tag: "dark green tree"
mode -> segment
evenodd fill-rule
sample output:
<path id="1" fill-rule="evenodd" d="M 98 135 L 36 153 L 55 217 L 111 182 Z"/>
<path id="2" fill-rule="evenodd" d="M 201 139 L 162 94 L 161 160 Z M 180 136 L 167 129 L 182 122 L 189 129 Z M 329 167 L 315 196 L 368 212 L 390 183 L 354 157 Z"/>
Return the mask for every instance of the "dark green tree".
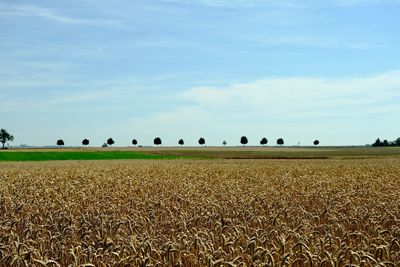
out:
<path id="1" fill-rule="evenodd" d="M 248 140 L 246 136 L 242 136 L 240 140 L 240 142 L 244 147 L 248 142 Z"/>
<path id="2" fill-rule="evenodd" d="M 319 145 L 320 141 L 319 143 L 319 140 L 316 140 L 313 142 L 315 146 Z"/>
<path id="3" fill-rule="evenodd" d="M 161 138 L 160 137 L 156 137 L 154 140 L 154 144 L 158 146 L 162 144 Z"/>
<path id="4" fill-rule="evenodd" d="M 107 141 L 107 143 L 110 147 L 111 146 L 115 143 L 113 139 L 111 138 L 110 137 Z"/>
<path id="5" fill-rule="evenodd" d="M 133 138 L 132 143 L 135 147 L 138 143 L 139 142 L 135 139 L 134 140 Z"/>
<path id="6" fill-rule="evenodd" d="M 396 139 L 395 142 L 396 146 L 400 146 L 400 137 Z"/>
<path id="7" fill-rule="evenodd" d="M 278 140 L 277 138 L 277 144 L 281 146 L 284 145 L 284 141 L 283 138 L 279 138 Z"/>
<path id="8" fill-rule="evenodd" d="M 260 142 L 261 145 L 264 146 L 268 143 L 268 141 L 265 137 L 261 139 Z"/>
<path id="9" fill-rule="evenodd" d="M 57 143 L 56 143 L 61 149 L 61 145 L 62 147 L 64 145 L 64 141 L 61 139 L 57 140 Z"/>
<path id="10" fill-rule="evenodd" d="M 377 141 L 376 139 L 375 143 L 372 144 L 373 147 L 378 147 L 383 146 L 383 142 L 379 139 L 381 138 L 377 138 Z"/>
<path id="11" fill-rule="evenodd" d="M 199 144 L 201 145 L 205 145 L 205 139 L 201 137 L 198 141 Z"/>
<path id="12" fill-rule="evenodd" d="M 178 142 L 178 144 L 182 146 L 183 144 L 184 146 L 184 140 L 182 139 L 181 138 Z"/>
<path id="13" fill-rule="evenodd" d="M 227 145 L 227 142 L 224 140 L 222 143 L 224 146 Z"/>
<path id="14" fill-rule="evenodd" d="M 1 129 L 0 132 L 0 141 L 2 144 L 2 149 L 5 149 L 5 145 L 7 141 L 13 141 L 14 139 L 13 135 L 9 134 L 5 129 Z"/>
<path id="15" fill-rule="evenodd" d="M 385 147 L 389 146 L 389 144 L 388 140 L 384 139 L 386 140 L 384 140 L 382 145 Z"/>
<path id="16" fill-rule="evenodd" d="M 84 139 L 82 142 L 82 145 L 85 146 L 89 145 L 89 143 L 90 143 L 88 139 Z"/>

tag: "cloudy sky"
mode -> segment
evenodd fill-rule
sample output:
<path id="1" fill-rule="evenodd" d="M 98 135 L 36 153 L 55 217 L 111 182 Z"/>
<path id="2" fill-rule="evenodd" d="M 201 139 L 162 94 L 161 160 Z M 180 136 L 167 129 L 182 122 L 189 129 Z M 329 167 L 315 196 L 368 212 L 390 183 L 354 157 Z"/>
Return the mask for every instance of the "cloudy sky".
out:
<path id="1" fill-rule="evenodd" d="M 319 139 L 322 145 L 370 144 L 378 137 L 391 140 L 400 136 L 399 114 L 400 110 L 400 6 L 400 0 L 174 0 L 81 0 L 77 1 L 23 0 L 0 0 L 0 71 L 1 113 L 0 126 L 16 136 L 14 144 L 52 145 L 61 137 L 67 145 L 80 145 L 83 138 L 89 138 L 93 146 L 101 145 L 107 138 L 113 137 L 117 146 L 128 146 L 134 137 L 143 145 L 151 145 L 154 137 L 161 136 L 165 145 L 176 145 L 179 138 L 183 138 L 188 145 L 196 145 L 199 137 L 205 137 L 207 145 L 220 145 L 224 139 L 231 145 L 239 145 L 240 136 L 247 135 L 250 145 L 257 145 L 263 136 L 273 145 L 278 137 L 283 137 L 287 145 L 310 145 L 314 139 Z"/>

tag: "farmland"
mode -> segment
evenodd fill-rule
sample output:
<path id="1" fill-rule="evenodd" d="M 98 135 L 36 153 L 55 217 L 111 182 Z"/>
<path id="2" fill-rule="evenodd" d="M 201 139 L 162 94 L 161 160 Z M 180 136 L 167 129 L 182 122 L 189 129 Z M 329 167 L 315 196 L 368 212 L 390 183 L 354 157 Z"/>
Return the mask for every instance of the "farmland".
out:
<path id="1" fill-rule="evenodd" d="M 43 161 L 66 160 L 107 160 L 130 159 L 201 159 L 338 159 L 361 158 L 373 158 L 396 157 L 400 158 L 400 147 L 381 148 L 361 147 L 156 147 L 127 147 L 123 148 L 119 147 L 113 148 L 90 148 L 36 149 L 13 149 L 0 151 L 0 161 Z"/>
<path id="2" fill-rule="evenodd" d="M 168 161 L 141 160 L 109 161 L 0 162 L 0 266 L 107 266 L 180 266 L 378 266 L 396 266 L 400 260 L 400 159 L 396 157 L 354 159 L 350 157 L 345 160 L 336 158 L 283 160 L 279 159 L 240 159 L 192 160 L 184 159 Z"/>
<path id="3" fill-rule="evenodd" d="M 166 155 L 139 152 L 133 151 L 98 151 L 94 150 L 90 151 L 86 151 L 81 149 L 69 150 L 62 150 L 58 151 L 53 149 L 46 149 L 48 150 L 30 151 L 22 151 L 0 152 L 0 161 L 48 161 L 71 160 L 106 160 L 129 159 L 172 159 L 183 158 L 186 156 Z"/>

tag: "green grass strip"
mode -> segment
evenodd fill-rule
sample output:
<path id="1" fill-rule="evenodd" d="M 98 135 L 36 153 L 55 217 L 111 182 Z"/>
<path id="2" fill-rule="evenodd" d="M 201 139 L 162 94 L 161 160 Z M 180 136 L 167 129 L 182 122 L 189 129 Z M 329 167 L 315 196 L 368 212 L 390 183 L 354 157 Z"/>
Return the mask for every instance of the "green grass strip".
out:
<path id="1" fill-rule="evenodd" d="M 155 159 L 169 159 L 190 158 L 187 156 L 161 155 L 156 155 L 147 153 L 127 151 L 113 151 L 77 152 L 69 151 L 67 152 L 0 152 L 0 161 L 45 161 L 68 160 L 106 160 L 129 159 L 142 159 L 146 160 Z"/>

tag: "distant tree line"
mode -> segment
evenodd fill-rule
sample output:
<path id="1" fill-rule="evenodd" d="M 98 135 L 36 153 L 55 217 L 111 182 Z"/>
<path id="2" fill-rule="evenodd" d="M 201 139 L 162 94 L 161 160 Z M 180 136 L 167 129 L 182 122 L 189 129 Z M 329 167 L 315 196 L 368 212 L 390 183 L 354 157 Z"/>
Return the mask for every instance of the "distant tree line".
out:
<path id="1" fill-rule="evenodd" d="M 393 141 L 384 140 L 382 141 L 378 137 L 371 147 L 400 147 L 400 137 Z M 14 140 L 14 136 L 9 133 L 4 129 L 0 129 L 0 143 L 2 143 L 2 149 L 6 149 L 5 144 Z M 103 143 L 102 147 L 112 146 L 115 142 L 112 138 L 108 138 L 105 143 Z M 248 144 L 248 139 L 245 135 L 240 138 L 240 143 L 244 146 Z M 159 146 L 163 143 L 160 137 L 156 137 L 153 141 L 154 145 Z M 206 142 L 205 138 L 199 137 L 198 144 L 205 147 Z M 262 147 L 268 144 L 268 139 L 264 137 L 259 142 Z M 283 146 L 284 144 L 284 139 L 279 137 L 276 141 L 276 145 Z M 82 145 L 86 147 L 90 144 L 90 140 L 86 138 L 82 140 Z M 65 145 L 64 141 L 60 138 L 56 143 L 60 148 Z M 131 143 L 135 146 L 138 146 L 138 141 L 134 138 Z M 179 145 L 183 146 L 185 142 L 183 139 L 179 139 L 178 142 Z M 320 144 L 320 140 L 314 140 L 313 143 L 316 147 Z M 227 145 L 227 141 L 223 140 L 222 145 Z"/>
<path id="2" fill-rule="evenodd" d="M 400 137 L 393 141 L 389 141 L 385 139 L 386 140 L 381 141 L 380 138 L 376 138 L 378 139 L 371 145 L 374 147 L 389 147 L 400 146 Z"/>
<path id="3" fill-rule="evenodd" d="M 5 149 L 5 144 L 9 141 L 14 141 L 14 136 L 8 133 L 5 129 L 0 129 L 0 141 L 2 144 L 2 148 Z M 400 137 L 395 141 L 389 142 L 385 139 L 382 143 L 379 138 L 372 146 L 400 146 Z M 110 137 L 103 143 L 102 147 L 106 147 L 111 146 L 116 142 Z M 248 139 L 245 135 L 240 138 L 240 143 L 244 146 L 248 144 Z M 153 141 L 154 145 L 159 146 L 163 143 L 160 137 L 156 137 Z M 199 137 L 198 144 L 202 146 L 206 146 L 206 141 L 204 137 Z M 268 139 L 264 137 L 259 141 L 260 145 L 264 146 L 268 144 Z M 56 145 L 60 147 L 60 148 L 65 145 L 64 141 L 61 139 L 56 140 Z M 86 138 L 82 140 L 82 146 L 87 147 L 90 143 L 89 139 Z M 275 143 L 280 146 L 284 145 L 284 138 L 278 138 Z M 138 144 L 138 140 L 133 139 L 131 143 L 135 146 L 139 145 Z M 185 143 L 183 139 L 179 139 L 178 142 L 179 145 L 183 146 Z M 315 145 L 319 145 L 319 140 L 316 140 L 312 143 Z M 224 146 L 228 143 L 224 140 L 222 143 Z"/>
<path id="4" fill-rule="evenodd" d="M 104 143 L 103 143 L 102 147 L 105 147 L 112 146 L 115 142 L 112 138 L 108 138 L 106 142 Z M 244 146 L 248 144 L 248 139 L 245 135 L 240 138 L 240 143 Z M 162 141 L 160 137 L 156 137 L 153 141 L 154 145 L 158 146 L 162 145 Z M 205 138 L 201 137 L 200 137 L 198 141 L 199 146 L 205 146 L 206 142 Z M 259 141 L 260 145 L 264 146 L 268 144 L 268 139 L 264 137 Z M 282 146 L 284 145 L 284 139 L 282 138 L 278 138 L 276 142 L 277 145 Z M 58 139 L 56 144 L 60 147 L 64 145 L 64 141 L 62 139 Z M 83 147 L 84 146 L 88 146 L 90 142 L 89 140 L 85 138 L 82 142 Z M 185 143 L 183 139 L 179 139 L 178 141 L 178 145 L 183 146 Z M 137 147 L 138 143 L 137 139 L 133 139 L 131 143 L 133 143 L 131 144 Z M 319 145 L 319 140 L 315 140 L 313 143 L 315 146 Z M 221 145 L 227 145 L 227 142 L 224 140 Z"/>

